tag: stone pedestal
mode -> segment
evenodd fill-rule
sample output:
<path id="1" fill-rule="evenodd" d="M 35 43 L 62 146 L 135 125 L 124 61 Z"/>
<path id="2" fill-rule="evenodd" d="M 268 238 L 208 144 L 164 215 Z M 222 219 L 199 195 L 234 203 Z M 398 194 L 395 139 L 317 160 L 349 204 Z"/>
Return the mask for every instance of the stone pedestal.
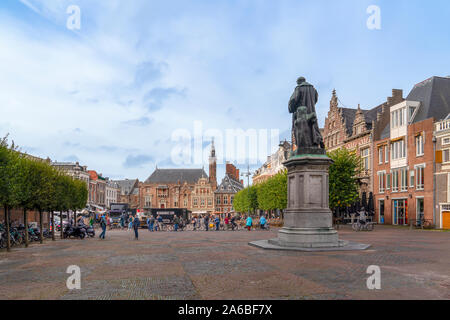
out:
<path id="1" fill-rule="evenodd" d="M 362 250 L 368 248 L 370 245 L 349 244 L 349 242 L 339 240 L 337 231 L 332 227 L 332 213 L 329 207 L 329 179 L 328 170 L 333 161 L 325 155 L 303 155 L 292 157 L 284 163 L 288 170 L 288 205 L 284 217 L 284 227 L 278 232 L 278 238 L 270 240 L 256 241 L 249 244 L 267 249 L 314 251 L 341 250 Z"/>

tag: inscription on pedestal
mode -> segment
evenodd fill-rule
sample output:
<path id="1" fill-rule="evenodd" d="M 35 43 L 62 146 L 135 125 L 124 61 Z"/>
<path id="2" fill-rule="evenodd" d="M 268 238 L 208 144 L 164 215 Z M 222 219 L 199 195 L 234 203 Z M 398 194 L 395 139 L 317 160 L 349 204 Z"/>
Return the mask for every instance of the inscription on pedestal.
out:
<path id="1" fill-rule="evenodd" d="M 309 204 L 312 206 L 318 206 L 322 207 L 323 203 L 322 198 L 322 189 L 323 191 L 322 180 L 323 180 L 321 175 L 311 175 L 309 181 L 310 182 L 308 186 L 309 200 Z"/>

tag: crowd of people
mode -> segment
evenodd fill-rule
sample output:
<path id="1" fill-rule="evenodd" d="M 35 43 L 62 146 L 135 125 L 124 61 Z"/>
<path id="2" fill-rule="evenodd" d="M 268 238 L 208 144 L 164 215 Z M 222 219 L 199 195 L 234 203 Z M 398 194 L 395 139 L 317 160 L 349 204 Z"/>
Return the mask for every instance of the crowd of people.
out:
<path id="1" fill-rule="evenodd" d="M 241 228 L 251 231 L 254 226 L 263 230 L 269 228 L 269 222 L 263 214 L 255 225 L 251 216 L 244 217 L 228 214 L 223 216 L 219 215 L 213 215 L 205 214 L 198 216 L 194 216 L 191 221 L 187 221 L 183 218 L 175 215 L 171 224 L 166 224 L 160 215 L 147 217 L 146 223 L 150 232 L 167 231 L 172 231 L 177 232 L 181 230 L 202 231 L 238 230 Z M 141 226 L 141 222 L 138 216 L 123 214 L 119 220 L 119 227 L 123 230 L 134 231 L 135 239 L 139 240 L 139 230 Z M 105 239 L 107 227 L 112 228 L 113 224 L 113 219 L 104 214 L 99 217 L 99 224 L 102 231 L 99 237 L 101 239 Z M 95 222 L 91 219 L 90 223 L 91 225 Z"/>

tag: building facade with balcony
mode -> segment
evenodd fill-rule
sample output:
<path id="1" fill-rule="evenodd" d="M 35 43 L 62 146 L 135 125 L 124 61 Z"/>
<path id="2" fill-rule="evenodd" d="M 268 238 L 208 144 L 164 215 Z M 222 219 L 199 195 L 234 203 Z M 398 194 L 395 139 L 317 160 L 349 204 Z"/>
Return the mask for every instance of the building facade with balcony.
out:
<path id="1" fill-rule="evenodd" d="M 450 78 L 432 77 L 414 86 L 406 100 L 390 107 L 389 118 L 383 122 L 383 126 L 379 124 L 374 133 L 374 141 L 373 152 L 376 156 L 374 160 L 374 187 L 376 219 L 379 223 L 398 225 L 416 224 L 418 220 L 425 220 L 431 225 L 441 229 L 446 218 L 445 210 L 450 209 L 448 195 L 449 184 L 448 176 L 450 171 L 445 162 L 449 161 L 445 147 L 446 137 L 450 141 L 450 132 L 446 131 L 444 119 L 450 114 Z"/>
<path id="2" fill-rule="evenodd" d="M 325 121 L 325 126 L 323 131 L 323 135 L 325 147 L 328 152 L 344 148 L 355 153 L 361 157 L 362 163 L 361 174 L 357 177 L 359 184 L 360 194 L 373 192 L 373 170 L 372 163 L 375 155 L 373 153 L 373 130 L 377 122 L 388 116 L 390 107 L 404 100 L 402 90 L 392 89 L 392 97 L 388 97 L 387 101 L 372 109 L 368 110 L 361 109 L 360 105 L 354 109 L 340 107 L 336 90 L 333 90 L 328 115 Z"/>

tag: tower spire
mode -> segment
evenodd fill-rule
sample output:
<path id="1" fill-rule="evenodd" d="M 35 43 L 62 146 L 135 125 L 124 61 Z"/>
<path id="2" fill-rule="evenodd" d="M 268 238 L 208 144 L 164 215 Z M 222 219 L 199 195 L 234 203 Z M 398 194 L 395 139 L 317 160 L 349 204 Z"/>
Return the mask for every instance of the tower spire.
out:
<path id="1" fill-rule="evenodd" d="M 209 181 L 214 191 L 217 189 L 217 181 L 216 174 L 217 164 L 215 148 L 214 141 L 214 137 L 212 140 L 211 146 L 211 150 L 209 160 Z"/>

